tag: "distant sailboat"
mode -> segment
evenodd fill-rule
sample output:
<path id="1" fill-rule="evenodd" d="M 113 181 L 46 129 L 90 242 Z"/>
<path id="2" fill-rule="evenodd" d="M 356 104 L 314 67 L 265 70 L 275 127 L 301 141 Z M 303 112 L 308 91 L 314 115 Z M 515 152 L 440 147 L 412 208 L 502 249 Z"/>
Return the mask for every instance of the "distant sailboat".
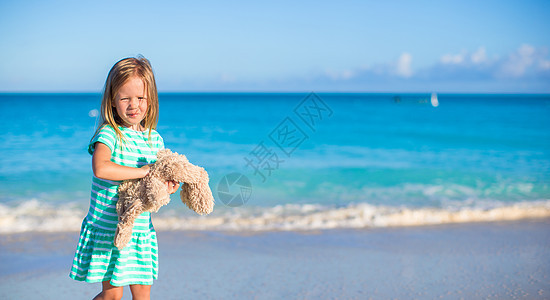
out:
<path id="1" fill-rule="evenodd" d="M 431 96 L 431 105 L 434 107 L 438 107 L 439 105 L 438 97 L 436 93 L 432 93 Z"/>

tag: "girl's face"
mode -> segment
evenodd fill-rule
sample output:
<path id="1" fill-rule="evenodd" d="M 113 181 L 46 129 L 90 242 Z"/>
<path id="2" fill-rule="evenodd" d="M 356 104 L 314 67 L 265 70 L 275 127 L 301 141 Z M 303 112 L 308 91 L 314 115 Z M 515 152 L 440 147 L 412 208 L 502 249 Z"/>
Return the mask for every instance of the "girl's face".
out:
<path id="1" fill-rule="evenodd" d="M 123 126 L 136 130 L 142 130 L 140 122 L 146 117 L 148 103 L 145 85 L 142 79 L 138 77 L 132 77 L 120 88 L 115 96 L 113 107 L 115 107 L 118 115 L 124 123 Z"/>

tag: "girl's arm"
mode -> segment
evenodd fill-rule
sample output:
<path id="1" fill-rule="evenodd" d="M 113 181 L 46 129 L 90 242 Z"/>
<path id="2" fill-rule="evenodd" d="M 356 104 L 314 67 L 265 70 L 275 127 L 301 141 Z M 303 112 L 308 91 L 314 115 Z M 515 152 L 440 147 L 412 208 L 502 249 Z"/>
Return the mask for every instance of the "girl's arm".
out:
<path id="1" fill-rule="evenodd" d="M 92 159 L 92 167 L 94 175 L 99 178 L 109 180 L 123 180 L 143 178 L 149 172 L 149 165 L 145 165 L 140 168 L 137 168 L 119 165 L 111 161 L 111 151 L 109 147 L 100 142 L 95 142 L 95 148 Z"/>
<path id="2" fill-rule="evenodd" d="M 96 142 L 94 153 L 92 159 L 92 166 L 94 175 L 99 178 L 110 180 L 122 180 L 142 178 L 147 174 L 150 168 L 150 165 L 145 165 L 140 168 L 136 168 L 118 165 L 110 160 L 111 156 L 111 151 L 109 147 L 100 142 Z M 180 182 L 171 181 L 167 181 L 166 184 L 169 195 L 175 193 L 180 186 Z"/>

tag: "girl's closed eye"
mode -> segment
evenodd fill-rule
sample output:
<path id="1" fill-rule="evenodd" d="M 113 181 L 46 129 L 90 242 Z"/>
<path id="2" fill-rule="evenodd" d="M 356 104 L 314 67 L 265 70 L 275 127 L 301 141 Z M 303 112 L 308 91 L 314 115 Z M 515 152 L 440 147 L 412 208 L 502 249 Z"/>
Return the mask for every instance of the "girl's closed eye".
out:
<path id="1" fill-rule="evenodd" d="M 147 98 L 143 97 L 138 97 L 138 100 L 141 102 L 147 101 Z M 130 100 L 130 98 L 121 98 L 120 101 L 127 102 L 131 101 Z"/>

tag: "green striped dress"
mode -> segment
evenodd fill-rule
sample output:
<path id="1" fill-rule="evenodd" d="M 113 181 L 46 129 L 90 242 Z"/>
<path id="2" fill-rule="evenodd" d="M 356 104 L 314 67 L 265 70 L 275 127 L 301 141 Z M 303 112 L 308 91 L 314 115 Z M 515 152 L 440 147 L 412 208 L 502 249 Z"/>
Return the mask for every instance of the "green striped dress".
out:
<path id="1" fill-rule="evenodd" d="M 150 212 L 142 213 L 135 221 L 131 240 L 126 247 L 119 251 L 113 244 L 114 237 L 118 221 L 116 206 L 118 198 L 117 190 L 120 182 L 101 179 L 93 176 L 89 211 L 82 223 L 79 242 L 76 250 L 71 271 L 69 276 L 77 281 L 96 282 L 109 281 L 112 286 L 121 286 L 134 284 L 151 285 L 158 275 L 157 238 L 151 220 Z M 111 161 L 124 166 L 137 167 L 156 162 L 156 152 L 164 148 L 163 139 L 156 131 L 152 130 L 150 141 L 148 130 L 142 132 L 119 126 L 126 140 L 120 141 L 112 127 L 106 124 L 91 142 L 88 149 L 89 154 L 93 154 L 95 143 L 100 141 L 111 149 Z"/>

